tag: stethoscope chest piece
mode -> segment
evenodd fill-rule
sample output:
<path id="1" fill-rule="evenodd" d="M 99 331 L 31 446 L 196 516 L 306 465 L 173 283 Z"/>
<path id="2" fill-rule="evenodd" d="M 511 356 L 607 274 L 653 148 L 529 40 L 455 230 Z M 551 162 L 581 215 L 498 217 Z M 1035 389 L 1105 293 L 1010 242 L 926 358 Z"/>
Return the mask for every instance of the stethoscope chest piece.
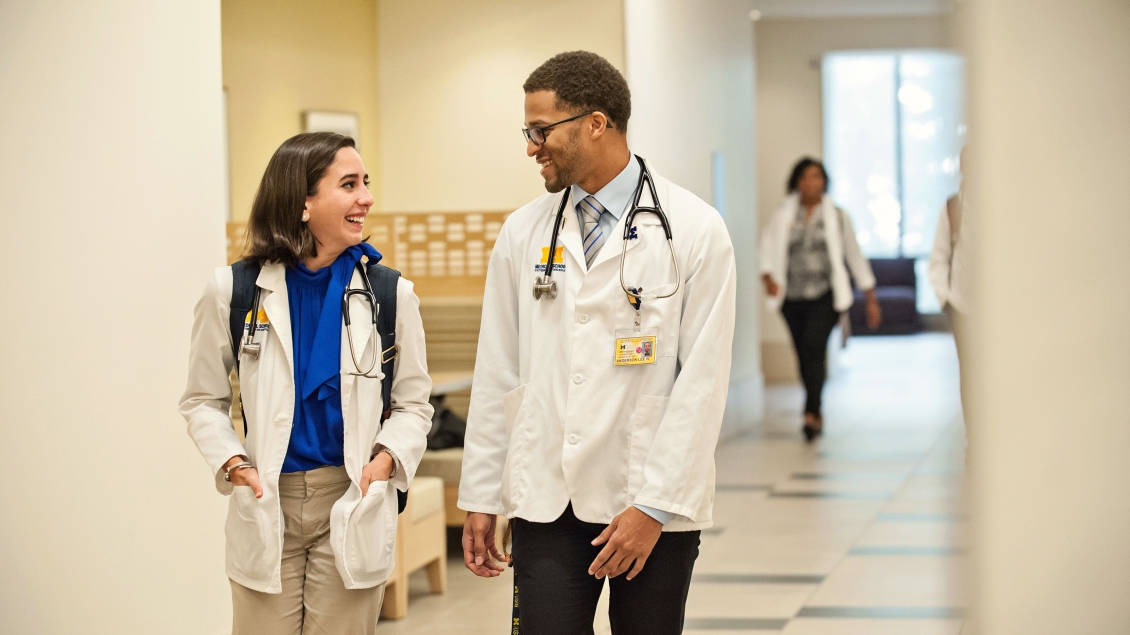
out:
<path id="1" fill-rule="evenodd" d="M 259 358 L 260 350 L 260 344 L 257 342 L 243 342 L 241 344 L 240 351 L 241 355 L 249 357 L 256 360 Z"/>
<path id="2" fill-rule="evenodd" d="M 257 360 L 259 357 L 261 349 L 261 343 L 254 341 L 255 334 L 258 329 L 258 317 L 260 309 L 261 295 L 261 290 L 257 285 L 253 296 L 252 309 L 249 317 L 247 329 L 243 338 L 240 344 L 239 352 L 241 356 L 245 356 Z"/>
<path id="3" fill-rule="evenodd" d="M 533 295 L 536 300 L 540 300 L 543 295 L 549 299 L 555 299 L 557 295 L 557 286 L 556 281 L 538 276 L 533 286 Z"/>

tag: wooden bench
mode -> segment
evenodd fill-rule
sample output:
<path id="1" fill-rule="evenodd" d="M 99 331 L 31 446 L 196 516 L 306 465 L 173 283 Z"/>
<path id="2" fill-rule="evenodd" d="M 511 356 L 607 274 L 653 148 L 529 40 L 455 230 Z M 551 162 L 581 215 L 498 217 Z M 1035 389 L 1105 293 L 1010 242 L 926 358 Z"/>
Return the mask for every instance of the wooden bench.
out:
<path id="1" fill-rule="evenodd" d="M 441 593 L 446 590 L 446 536 L 442 480 L 435 477 L 417 476 L 412 483 L 406 507 L 398 519 L 394 567 L 387 582 L 381 614 L 384 619 L 399 619 L 406 616 L 408 607 L 408 576 L 420 568 L 426 568 L 430 592 Z"/>

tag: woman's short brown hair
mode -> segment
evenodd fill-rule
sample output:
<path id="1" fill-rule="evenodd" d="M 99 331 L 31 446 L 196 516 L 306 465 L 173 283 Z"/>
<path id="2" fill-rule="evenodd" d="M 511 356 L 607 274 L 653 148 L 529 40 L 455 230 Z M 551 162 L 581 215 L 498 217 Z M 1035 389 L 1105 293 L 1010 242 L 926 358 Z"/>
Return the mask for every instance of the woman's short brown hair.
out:
<path id="1" fill-rule="evenodd" d="M 245 253 L 247 257 L 261 263 L 278 262 L 288 266 L 293 266 L 317 254 L 315 238 L 302 218 L 306 198 L 317 194 L 317 185 L 341 148 L 356 146 L 352 138 L 331 132 L 299 133 L 288 139 L 275 151 L 268 164 L 256 193 L 247 228 Z"/>

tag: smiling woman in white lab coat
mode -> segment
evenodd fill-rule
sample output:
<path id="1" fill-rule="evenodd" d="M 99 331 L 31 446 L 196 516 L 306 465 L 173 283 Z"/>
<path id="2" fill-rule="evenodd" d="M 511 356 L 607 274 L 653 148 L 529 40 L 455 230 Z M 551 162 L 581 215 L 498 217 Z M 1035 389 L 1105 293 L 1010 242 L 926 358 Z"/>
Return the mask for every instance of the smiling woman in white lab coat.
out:
<path id="1" fill-rule="evenodd" d="M 373 634 L 392 560 L 397 522 L 397 490 L 406 491 L 424 450 L 432 413 L 419 304 L 409 281 L 399 278 L 396 287 L 396 344 L 390 404 L 382 403 L 381 340 L 376 331 L 375 305 L 362 294 L 349 295 L 349 323 L 342 324 L 345 289 L 365 289 L 363 257 L 374 263 L 381 255 L 362 241 L 363 222 L 373 202 L 364 165 L 350 138 L 332 133 L 307 133 L 287 139 L 271 158 L 255 198 L 248 229 L 249 260 L 257 269 L 258 307 L 247 314 L 244 337 L 254 345 L 239 351 L 239 375 L 246 436 L 241 442 L 229 415 L 233 395 L 228 376 L 236 362 L 229 319 L 233 287 L 233 267 L 217 268 L 195 310 L 187 388 L 179 407 L 221 493 L 231 495 L 226 524 L 226 567 L 233 595 L 233 635 Z"/>

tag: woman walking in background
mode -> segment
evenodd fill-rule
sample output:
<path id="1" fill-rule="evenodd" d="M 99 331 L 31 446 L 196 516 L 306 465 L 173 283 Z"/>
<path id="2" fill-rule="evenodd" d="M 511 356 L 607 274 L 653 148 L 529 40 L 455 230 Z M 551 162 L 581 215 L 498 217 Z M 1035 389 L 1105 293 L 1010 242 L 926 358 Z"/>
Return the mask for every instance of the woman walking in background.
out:
<path id="1" fill-rule="evenodd" d="M 874 292 L 875 280 L 868 260 L 862 255 L 848 215 L 834 205 L 827 193 L 829 182 L 825 168 L 820 161 L 805 156 L 795 165 L 788 181 L 786 201 L 774 214 L 763 234 L 761 246 L 761 274 L 770 308 L 781 311 L 788 325 L 797 354 L 800 374 L 806 391 L 803 432 L 809 442 L 822 434 L 821 395 L 826 376 L 826 351 L 828 339 L 840 313 L 847 310 L 853 302 L 852 278 L 865 291 L 868 326 L 874 331 L 881 324 L 881 311 Z"/>

